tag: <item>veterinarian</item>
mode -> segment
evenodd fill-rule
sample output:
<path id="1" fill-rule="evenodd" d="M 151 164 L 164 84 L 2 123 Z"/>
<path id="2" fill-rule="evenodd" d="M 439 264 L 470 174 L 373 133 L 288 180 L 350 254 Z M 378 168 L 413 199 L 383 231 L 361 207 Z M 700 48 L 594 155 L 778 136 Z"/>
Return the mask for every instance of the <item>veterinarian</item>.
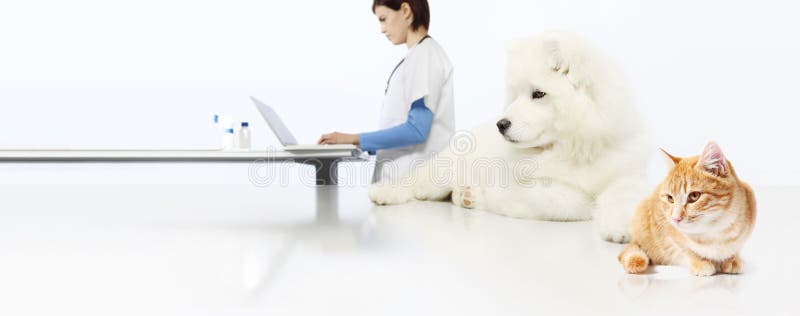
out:
<path id="1" fill-rule="evenodd" d="M 376 163 L 372 181 L 377 182 L 399 179 L 412 168 L 416 161 L 423 160 L 447 146 L 455 128 L 453 85 L 453 67 L 443 48 L 428 34 L 430 19 L 428 0 L 374 0 L 372 8 L 373 12 L 379 20 L 382 32 L 395 45 L 404 44 L 409 48 L 405 58 L 397 64 L 388 79 L 381 111 L 378 131 L 353 134 L 335 132 L 322 135 L 318 144 L 353 144 L 376 156 Z"/>

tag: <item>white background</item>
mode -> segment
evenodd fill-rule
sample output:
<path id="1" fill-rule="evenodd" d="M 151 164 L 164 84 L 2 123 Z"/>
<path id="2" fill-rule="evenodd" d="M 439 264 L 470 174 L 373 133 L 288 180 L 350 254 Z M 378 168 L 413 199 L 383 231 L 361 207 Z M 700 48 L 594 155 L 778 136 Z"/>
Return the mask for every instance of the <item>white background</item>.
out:
<path id="1" fill-rule="evenodd" d="M 393 46 L 380 34 L 377 20 L 370 11 L 371 1 L 140 0 L 132 1 L 50 0 L 0 1 L 0 148 L 207 148 L 219 143 L 210 123 L 215 112 L 252 122 L 255 149 L 278 144 L 248 99 L 253 94 L 274 105 L 301 142 L 313 143 L 321 133 L 333 131 L 355 132 L 375 130 L 385 81 L 407 48 Z M 800 171 L 797 166 L 795 138 L 800 132 L 794 113 L 798 103 L 795 94 L 800 73 L 797 8 L 787 1 L 601 1 L 474 1 L 435 0 L 431 2 L 432 17 L 431 34 L 446 48 L 455 66 L 457 129 L 465 129 L 498 116 L 503 106 L 504 42 L 552 28 L 576 31 L 595 41 L 621 64 L 635 92 L 637 104 L 652 135 L 653 146 L 661 146 L 678 155 L 696 155 L 707 140 L 718 140 L 743 178 L 757 185 L 795 184 Z M 651 181 L 663 172 L 659 160 L 653 159 Z"/>

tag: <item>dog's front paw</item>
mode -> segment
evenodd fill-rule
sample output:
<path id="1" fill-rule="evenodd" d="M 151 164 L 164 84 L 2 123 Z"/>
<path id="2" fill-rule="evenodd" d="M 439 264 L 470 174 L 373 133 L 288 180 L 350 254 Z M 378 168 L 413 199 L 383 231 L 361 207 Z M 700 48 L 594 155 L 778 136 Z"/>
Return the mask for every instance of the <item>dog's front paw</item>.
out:
<path id="1" fill-rule="evenodd" d="M 605 232 L 601 232 L 601 237 L 606 241 L 623 244 L 626 243 L 630 242 L 631 238 L 630 233 L 628 232 L 624 232 L 618 231 L 616 232 L 612 231 L 609 231 Z"/>
<path id="2" fill-rule="evenodd" d="M 620 221 L 608 221 L 596 220 L 596 228 L 597 232 L 602 239 L 606 241 L 617 243 L 626 243 L 630 242 L 631 238 L 630 230 L 630 226 L 627 222 L 625 224 Z"/>
<path id="3" fill-rule="evenodd" d="M 452 200 L 455 205 L 465 208 L 472 209 L 483 209 L 485 205 L 485 201 L 483 191 L 480 187 L 474 186 L 464 186 L 455 188 L 452 193 Z"/>
<path id="4" fill-rule="evenodd" d="M 369 195 L 370 200 L 376 204 L 381 205 L 390 205 L 406 203 L 413 199 L 413 192 L 408 188 L 400 186 L 395 186 L 388 184 L 374 184 L 370 186 Z"/>
<path id="5" fill-rule="evenodd" d="M 631 239 L 630 227 L 632 219 L 632 213 L 618 211 L 621 207 L 615 207 L 613 208 L 603 208 L 596 210 L 593 218 L 595 230 L 603 240 L 616 243 L 628 243 Z"/>

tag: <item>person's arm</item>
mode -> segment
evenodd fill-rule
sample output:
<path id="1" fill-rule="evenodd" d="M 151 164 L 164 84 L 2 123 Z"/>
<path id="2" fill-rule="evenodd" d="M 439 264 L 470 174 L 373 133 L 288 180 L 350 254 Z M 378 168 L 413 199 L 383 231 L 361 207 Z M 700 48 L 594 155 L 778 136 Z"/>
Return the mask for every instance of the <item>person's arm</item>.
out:
<path id="1" fill-rule="evenodd" d="M 433 112 L 424 104 L 424 97 L 412 103 L 406 122 L 402 124 L 389 128 L 377 131 L 358 134 L 358 142 L 361 148 L 371 154 L 375 154 L 376 150 L 404 147 L 422 143 L 427 140 L 433 121 Z"/>

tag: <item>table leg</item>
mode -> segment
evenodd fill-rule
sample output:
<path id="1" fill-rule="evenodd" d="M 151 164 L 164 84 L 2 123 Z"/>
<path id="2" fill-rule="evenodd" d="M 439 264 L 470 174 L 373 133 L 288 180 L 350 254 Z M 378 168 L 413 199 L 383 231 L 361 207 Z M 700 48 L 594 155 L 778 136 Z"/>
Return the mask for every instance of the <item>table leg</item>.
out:
<path id="1" fill-rule="evenodd" d="M 314 166 L 316 170 L 316 185 L 338 185 L 338 167 L 339 159 L 315 159 L 311 160 L 307 160 L 302 163 L 309 164 Z"/>

